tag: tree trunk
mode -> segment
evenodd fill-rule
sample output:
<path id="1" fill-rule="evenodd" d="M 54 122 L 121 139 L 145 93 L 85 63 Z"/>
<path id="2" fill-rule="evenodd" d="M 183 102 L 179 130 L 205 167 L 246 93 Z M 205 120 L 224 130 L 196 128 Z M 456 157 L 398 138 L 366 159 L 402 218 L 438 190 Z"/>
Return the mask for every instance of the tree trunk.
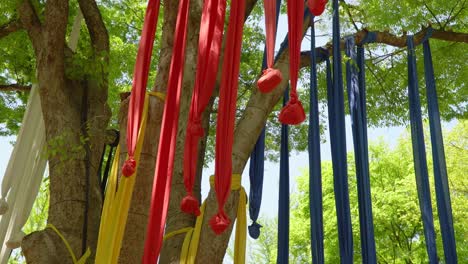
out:
<path id="1" fill-rule="evenodd" d="M 28 32 L 36 54 L 39 90 L 45 125 L 48 152 L 50 187 L 50 199 L 48 223 L 54 225 L 63 235 L 70 245 L 75 255 L 80 257 L 83 251 L 82 240 L 86 236 L 86 246 L 95 249 L 97 240 L 102 201 L 97 171 L 106 135 L 107 125 L 111 114 L 107 102 L 107 72 L 97 73 L 97 78 L 88 76 L 81 80 L 71 80 L 66 77 L 66 69 L 74 66 L 65 64 L 73 55 L 64 42 L 68 17 L 68 1 L 48 0 L 44 12 L 45 22 L 41 23 L 31 2 L 26 0 L 20 3 L 18 9 L 22 23 Z M 72 263 L 72 259 L 63 242 L 55 232 L 48 228 L 42 231 L 35 232 L 25 237 L 22 244 L 22 249 L 28 263 Z M 96 58 L 96 64 L 106 66 L 108 62 L 108 37 L 95 2 L 80 1 L 96 54 L 103 54 Z M 87 215 L 87 225 L 84 231 L 85 215 Z M 85 214 L 86 204 L 89 205 Z M 88 116 L 82 116 L 86 111 Z M 83 100 L 85 93 L 87 98 Z"/>

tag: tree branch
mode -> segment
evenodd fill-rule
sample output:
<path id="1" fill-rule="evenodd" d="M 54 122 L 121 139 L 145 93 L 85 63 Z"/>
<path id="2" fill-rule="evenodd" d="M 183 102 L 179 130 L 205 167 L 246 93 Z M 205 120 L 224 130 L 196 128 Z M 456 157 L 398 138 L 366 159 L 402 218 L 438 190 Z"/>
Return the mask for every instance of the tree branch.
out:
<path id="1" fill-rule="evenodd" d="M 22 29 L 21 22 L 18 20 L 12 20 L 8 22 L 7 23 L 0 26 L 0 39 L 7 36 L 12 33 L 13 33 Z"/>
<path id="2" fill-rule="evenodd" d="M 440 29 L 433 29 L 432 37 L 430 38 L 436 39 L 454 42 L 468 43 L 468 34 L 459 32 L 447 31 Z M 385 44 L 396 47 L 406 47 L 406 36 L 397 36 L 392 34 L 388 32 L 378 32 L 377 30 L 376 35 L 377 35 L 376 42 L 377 43 Z M 429 28 L 427 27 L 418 32 L 419 33 L 414 34 L 415 38 L 415 45 L 419 45 L 428 32 Z M 360 43 L 362 41 L 369 31 L 365 29 L 360 31 L 355 34 L 356 38 L 356 43 Z"/>
<path id="3" fill-rule="evenodd" d="M 30 0 L 25 0 L 20 3 L 18 7 L 18 11 L 20 19 L 22 26 L 26 29 L 31 40 L 37 56 L 43 38 L 42 35 L 42 26 L 36 11 Z"/>
<path id="4" fill-rule="evenodd" d="M 98 7 L 94 0 L 79 0 L 79 5 L 85 19 L 86 24 L 90 34 L 92 44 L 97 54 L 102 54 L 102 52 L 109 52 L 109 36 Z"/>
<path id="5" fill-rule="evenodd" d="M 31 87 L 31 85 L 12 84 L 0 84 L 0 92 L 4 92 L 19 91 L 30 91 Z"/>
<path id="6" fill-rule="evenodd" d="M 45 48 L 54 52 L 64 52 L 65 43 L 65 39 L 68 17 L 69 6 L 68 1 L 56 0 L 48 0 L 46 3 L 44 14 L 45 13 L 44 29 L 45 31 Z"/>

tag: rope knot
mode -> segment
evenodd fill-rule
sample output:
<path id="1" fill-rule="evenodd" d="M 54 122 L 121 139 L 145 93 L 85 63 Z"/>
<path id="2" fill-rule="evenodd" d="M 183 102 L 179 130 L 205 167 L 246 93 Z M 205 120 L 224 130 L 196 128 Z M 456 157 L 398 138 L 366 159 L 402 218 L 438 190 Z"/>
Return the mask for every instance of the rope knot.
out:
<path id="1" fill-rule="evenodd" d="M 258 80 L 257 84 L 260 91 L 260 92 L 264 93 L 268 93 L 270 92 L 280 84 L 283 78 L 282 77 L 281 71 L 272 68 L 268 68 L 264 70 L 262 75 L 260 79 Z"/>
<path id="2" fill-rule="evenodd" d="M 215 233 L 217 235 L 219 235 L 223 233 L 229 226 L 231 222 L 230 220 L 224 212 L 225 211 L 220 211 L 220 212 L 211 218 L 210 223 L 209 223 L 212 229 Z"/>
<path id="3" fill-rule="evenodd" d="M 248 228 L 249 234 L 252 238 L 257 239 L 260 235 L 260 228 L 263 226 L 254 221 Z"/>
<path id="4" fill-rule="evenodd" d="M 6 213 L 8 211 L 9 207 L 7 202 L 5 198 L 1 198 L 0 201 L 0 215 L 2 215 Z"/>
<path id="5" fill-rule="evenodd" d="M 279 120 L 282 124 L 291 125 L 297 125 L 303 122 L 306 118 L 305 112 L 303 107 L 301 103 L 297 98 L 297 96 L 291 95 L 291 99 L 288 103 L 281 111 L 279 116 Z"/>
<path id="6" fill-rule="evenodd" d="M 122 168 L 122 173 L 125 177 L 129 177 L 133 175 L 135 173 L 136 167 L 136 162 L 133 157 L 129 157 L 124 163 L 124 164 Z"/>
<path id="7" fill-rule="evenodd" d="M 194 194 L 187 194 L 183 199 L 181 203 L 181 210 L 186 213 L 191 214 L 198 216 L 200 215 L 199 202 L 193 195 Z"/>

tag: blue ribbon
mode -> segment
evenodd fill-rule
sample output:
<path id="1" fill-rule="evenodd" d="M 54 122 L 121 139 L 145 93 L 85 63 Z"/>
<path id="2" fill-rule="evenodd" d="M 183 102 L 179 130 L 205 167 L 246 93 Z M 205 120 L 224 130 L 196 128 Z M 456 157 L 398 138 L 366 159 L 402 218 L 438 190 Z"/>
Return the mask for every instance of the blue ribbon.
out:
<path id="1" fill-rule="evenodd" d="M 424 233 L 426 241 L 426 246 L 429 258 L 429 262 L 434 264 L 438 263 L 437 258 L 434 225 L 429 183 L 423 129 L 421 109 L 419 94 L 418 81 L 414 40 L 414 36 L 407 36 L 408 60 L 408 93 L 410 109 L 410 117 L 413 153 L 416 178 L 416 183 L 418 191 L 418 196 L 424 229 Z"/>
<path id="2" fill-rule="evenodd" d="M 328 101 L 329 123 L 330 138 L 334 179 L 334 187 L 337 217 L 341 263 L 353 263 L 353 238 L 349 199 L 349 193 L 347 177 L 347 164 L 345 120 L 343 84 L 341 58 L 340 41 L 339 5 L 337 0 L 333 0 L 333 87 L 328 87 Z"/>
<path id="3" fill-rule="evenodd" d="M 453 223 L 451 203 L 446 164 L 445 158 L 443 138 L 442 133 L 438 101 L 436 90 L 436 84 L 434 76 L 434 71 L 432 61 L 432 56 L 429 41 L 428 39 L 423 42 L 424 58 L 426 89 L 431 137 L 433 164 L 438 211 L 446 263 L 458 263 Z"/>
<path id="4" fill-rule="evenodd" d="M 310 109 L 309 116 L 308 139 L 309 165 L 309 197 L 311 244 L 311 250 L 313 262 L 315 264 L 324 263 L 323 226 L 323 212 L 322 189 L 321 161 L 320 146 L 320 137 L 319 114 L 317 84 L 317 58 L 315 50 L 315 32 L 314 23 L 311 24 L 311 48 L 310 57 L 311 61 L 310 74 Z"/>
<path id="5" fill-rule="evenodd" d="M 288 263 L 289 255 L 289 184 L 289 159 L 288 136 L 288 126 L 283 124 L 281 126 L 280 161 L 280 177 L 279 181 L 278 226 L 277 264 L 284 264 Z M 283 108 L 289 100 L 289 88 L 285 90 L 283 101 Z"/>
<path id="6" fill-rule="evenodd" d="M 351 119 L 355 159 L 359 208 L 360 231 L 361 241 L 362 263 L 377 263 L 375 246 L 374 231 L 372 213 L 371 191 L 369 169 L 366 115 L 365 109 L 366 105 L 365 90 L 365 64 L 364 50 L 361 45 L 358 56 L 356 53 L 354 36 L 346 37 L 345 44 L 345 49 L 346 55 L 350 58 L 346 63 L 346 71 L 348 98 Z"/>

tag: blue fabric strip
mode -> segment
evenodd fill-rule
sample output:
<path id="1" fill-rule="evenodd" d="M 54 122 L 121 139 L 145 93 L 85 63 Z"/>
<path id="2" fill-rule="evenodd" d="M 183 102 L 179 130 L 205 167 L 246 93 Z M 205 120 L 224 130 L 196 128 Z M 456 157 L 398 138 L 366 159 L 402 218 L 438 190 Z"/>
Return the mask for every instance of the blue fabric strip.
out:
<path id="1" fill-rule="evenodd" d="M 317 60 L 315 50 L 315 32 L 314 23 L 311 24 L 311 48 L 310 57 L 311 61 L 310 74 L 310 109 L 309 116 L 308 139 L 309 165 L 309 198 L 311 243 L 312 263 L 317 264 L 324 263 L 323 226 L 323 213 L 322 190 L 321 160 L 320 147 L 320 137 L 319 114 L 317 82 Z"/>
<path id="2" fill-rule="evenodd" d="M 418 196 L 424 229 L 424 233 L 426 241 L 426 246 L 429 258 L 429 262 L 434 264 L 438 263 L 437 258 L 435 236 L 432 207 L 431 200 L 426 156 L 424 138 L 421 109 L 419 94 L 417 70 L 414 37 L 412 35 L 407 36 L 408 60 L 408 93 L 410 109 L 410 117 L 413 153 L 416 181 L 418 192 Z"/>
<path id="3" fill-rule="evenodd" d="M 361 45 L 359 52 L 359 57 L 356 53 L 354 36 L 345 38 L 345 52 L 349 59 L 346 63 L 346 72 L 348 99 L 351 118 L 356 170 L 359 209 L 360 231 L 361 241 L 362 263 L 377 263 L 375 245 L 372 212 L 371 191 L 369 171 L 368 151 L 366 115 L 362 109 L 365 107 L 366 99 L 361 93 L 365 94 L 365 67 L 364 50 Z"/>
<path id="4" fill-rule="evenodd" d="M 332 158 L 334 177 L 334 187 L 338 226 L 338 231 L 340 251 L 341 263 L 353 263 L 353 239 L 351 217 L 350 213 L 349 194 L 347 176 L 347 157 L 346 148 L 344 98 L 342 72 L 340 43 L 339 5 L 338 0 L 333 0 L 333 89 L 328 91 L 328 98 L 329 124 Z"/>
<path id="5" fill-rule="evenodd" d="M 264 158 L 265 140 L 266 128 L 264 128 L 260 134 L 250 158 L 249 176 L 250 180 L 249 203 L 249 213 L 252 224 L 248 228 L 250 236 L 255 239 L 259 238 L 261 225 L 257 223 L 258 218 L 261 205 L 264 174 Z M 282 0 L 276 0 L 276 26 L 278 25 L 278 21 L 280 10 Z M 267 69 L 266 50 L 265 46 L 262 65 L 262 70 Z"/>
<path id="6" fill-rule="evenodd" d="M 431 136 L 433 164 L 438 211 L 446 263 L 458 263 L 453 223 L 451 203 L 446 164 L 445 158 L 443 138 L 442 133 L 438 101 L 436 90 L 436 84 L 434 76 L 434 71 L 432 62 L 432 58 L 429 40 L 423 42 L 424 58 L 425 72 L 426 88 Z"/>
<path id="7" fill-rule="evenodd" d="M 277 260 L 277 264 L 284 264 L 288 263 L 289 255 L 289 159 L 288 136 L 288 126 L 282 124 L 281 129 L 280 161 L 279 193 L 278 220 L 278 229 Z M 285 90 L 283 101 L 283 108 L 289 100 L 289 88 Z"/>

